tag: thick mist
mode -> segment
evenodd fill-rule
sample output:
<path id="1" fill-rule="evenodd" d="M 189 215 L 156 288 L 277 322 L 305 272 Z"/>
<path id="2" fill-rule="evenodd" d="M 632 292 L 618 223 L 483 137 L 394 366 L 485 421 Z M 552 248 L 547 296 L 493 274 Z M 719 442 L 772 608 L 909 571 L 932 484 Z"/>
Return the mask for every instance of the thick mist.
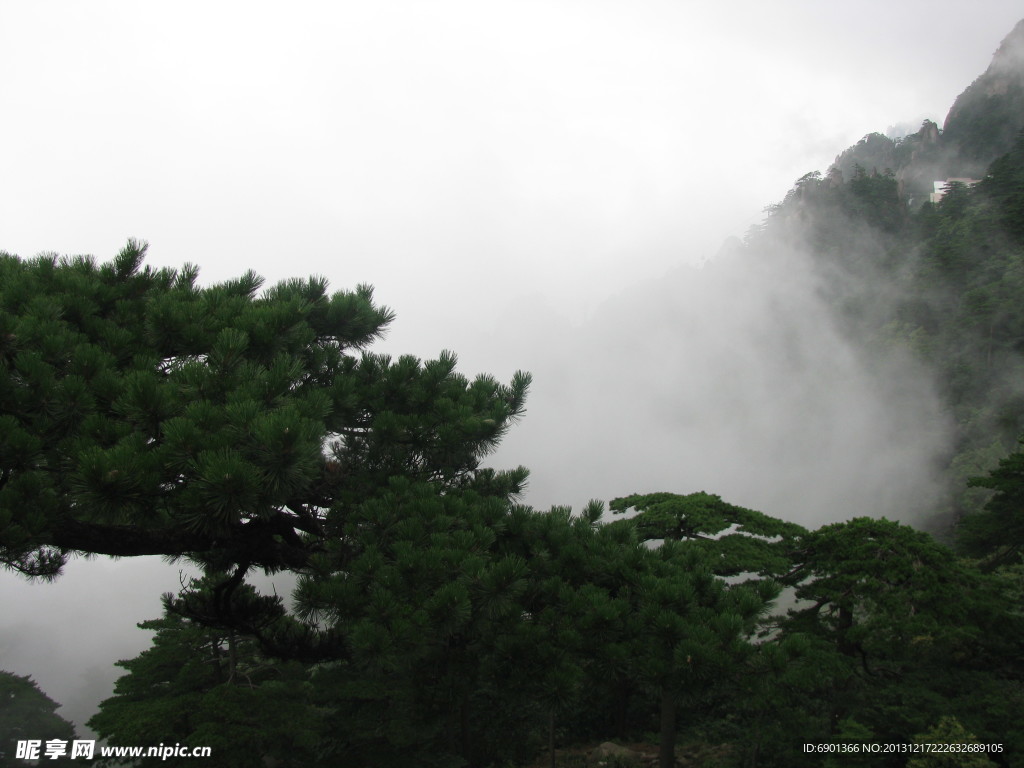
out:
<path id="1" fill-rule="evenodd" d="M 513 359 L 535 375 L 526 418 L 511 432 L 493 461 L 499 465 L 523 463 L 532 469 L 527 501 L 539 507 L 565 503 L 578 507 L 591 497 L 605 500 L 635 492 L 706 490 L 733 502 L 812 527 L 862 514 L 918 523 L 938 498 L 934 472 L 949 435 L 927 371 L 906 357 L 889 358 L 884 364 L 867 360 L 841 332 L 807 256 L 794 251 L 744 252 L 730 247 L 703 268 L 682 266 L 658 279 L 635 284 L 599 306 L 588 320 L 574 326 L 541 301 L 508 309 L 480 347 L 500 352 L 492 367 Z"/>

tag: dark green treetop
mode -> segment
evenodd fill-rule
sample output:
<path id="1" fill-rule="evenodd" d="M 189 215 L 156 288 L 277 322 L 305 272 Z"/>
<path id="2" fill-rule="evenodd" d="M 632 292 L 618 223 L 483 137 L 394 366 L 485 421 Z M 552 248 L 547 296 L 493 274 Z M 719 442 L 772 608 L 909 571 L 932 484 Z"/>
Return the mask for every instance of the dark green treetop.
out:
<path id="1" fill-rule="evenodd" d="M 852 717 L 881 740 L 907 739 L 933 725 L 941 716 L 954 715 L 973 729 L 993 735 L 993 727 L 1003 716 L 1018 717 L 1024 703 L 1019 694 L 1019 646 L 1018 617 L 1009 612 L 1005 583 L 983 574 L 924 532 L 884 519 L 858 518 L 817 529 L 799 541 L 796 553 L 799 566 L 784 580 L 795 586 L 797 602 L 781 625 L 783 634 L 801 634 L 813 641 L 821 681 L 831 678 L 819 699 L 833 723 Z M 832 649 L 830 662 L 824 649 Z"/>
<path id="2" fill-rule="evenodd" d="M 452 487 L 474 486 L 498 494 L 516 493 L 525 479 L 525 469 L 501 474 L 480 469 L 479 462 L 523 410 L 529 376 L 519 373 L 507 387 L 484 375 L 470 382 L 455 371 L 455 357 L 447 352 L 431 362 L 369 354 L 363 350 L 384 333 L 394 313 L 374 304 L 369 286 L 329 295 L 325 279 L 289 280 L 260 293 L 261 279 L 252 273 L 210 287 L 198 287 L 196 267 L 156 270 L 143 266 L 146 245 L 132 241 L 111 263 L 98 266 L 91 258 L 41 257 L 27 261 L 0 254 L 0 563 L 31 576 L 54 577 L 71 551 L 103 554 L 189 556 L 217 569 L 302 569 L 343 522 L 346 513 L 399 475 Z"/>
<path id="3" fill-rule="evenodd" d="M 638 513 L 629 519 L 642 540 L 682 541 L 712 553 L 711 567 L 718 576 L 734 576 L 746 573 L 777 576 L 787 572 L 791 565 L 789 553 L 793 540 L 807 532 L 802 526 L 775 518 L 760 512 L 740 507 L 724 501 L 717 495 L 701 492 L 686 495 L 664 492 L 645 494 L 635 494 L 613 500 L 609 506 L 616 515 L 634 510 Z"/>
<path id="4" fill-rule="evenodd" d="M 209 746 L 218 765 L 257 768 L 271 763 L 280 766 L 315 766 L 323 727 L 323 713 L 314 703 L 306 669 L 298 663 L 272 660 L 262 655 L 253 639 L 226 629 L 209 628 L 167 610 L 161 619 L 139 623 L 139 629 L 155 632 L 151 647 L 133 659 L 116 663 L 126 671 L 116 682 L 113 695 L 101 703 L 99 711 L 87 724 L 112 745 L 175 743 Z M 218 579 L 207 578 L 190 582 L 190 590 L 208 591 L 217 587 Z M 166 765 L 185 765 L 190 759 L 171 757 Z M 251 587 L 241 586 L 239 593 L 252 592 Z"/>
<path id="5" fill-rule="evenodd" d="M 970 478 L 969 485 L 994 491 L 982 511 L 966 517 L 960 521 L 958 532 L 961 544 L 969 554 L 986 558 L 989 566 L 1019 561 L 1019 555 L 1024 545 L 1024 450 L 1019 450 L 1002 459 L 997 467 L 986 476 Z"/>
<path id="6" fill-rule="evenodd" d="M 844 653 L 857 658 L 867 671 L 898 656 L 911 644 L 933 645 L 938 631 L 946 641 L 961 643 L 965 650 L 973 646 L 980 628 L 970 620 L 975 606 L 950 596 L 981 590 L 980 576 L 959 561 L 951 550 L 939 544 L 927 534 L 886 519 L 858 518 L 846 522 L 829 525 L 810 533 L 800 541 L 797 556 L 800 564 L 785 579 L 796 587 L 796 596 L 801 602 L 791 613 L 796 626 L 812 618 L 819 630 L 829 634 Z"/>
<path id="7" fill-rule="evenodd" d="M 724 502 L 719 496 L 702 492 L 685 495 L 663 492 L 633 495 L 613 500 L 609 506 L 615 514 L 636 513 L 611 525 L 632 527 L 641 541 L 661 543 L 651 554 L 634 595 L 631 636 L 635 644 L 630 653 L 636 676 L 658 693 L 660 713 L 659 766 L 673 766 L 678 710 L 694 713 L 706 708 L 708 692 L 745 670 L 756 654 L 753 637 L 780 589 L 773 577 L 790 571 L 792 542 L 807 531 L 800 526 Z M 748 576 L 743 583 L 725 577 Z"/>
<path id="8" fill-rule="evenodd" d="M 46 762 L 59 765 L 74 764 L 69 761 L 70 741 L 76 738 L 74 726 L 55 712 L 61 706 L 48 697 L 29 676 L 21 676 L 6 672 L 0 672 L 0 766 L 22 766 L 26 764 L 25 760 L 17 758 L 17 741 L 22 740 L 38 740 L 44 743 L 48 740 L 62 740 L 68 743 L 68 750 L 63 758 L 52 760 L 46 757 Z"/>

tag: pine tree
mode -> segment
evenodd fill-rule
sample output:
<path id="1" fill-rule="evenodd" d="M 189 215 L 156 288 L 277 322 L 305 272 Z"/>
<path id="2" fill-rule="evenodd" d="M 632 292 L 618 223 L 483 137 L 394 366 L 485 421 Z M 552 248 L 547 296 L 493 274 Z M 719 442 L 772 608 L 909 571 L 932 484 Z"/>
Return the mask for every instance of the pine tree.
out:
<path id="1" fill-rule="evenodd" d="M 797 566 L 785 579 L 795 586 L 798 602 L 781 625 L 783 635 L 805 635 L 819 661 L 819 700 L 808 699 L 807 712 L 817 711 L 826 722 L 808 720 L 806 732 L 833 733 L 847 720 L 869 730 L 874 741 L 907 741 L 945 715 L 955 715 L 972 729 L 998 740 L 1013 737 L 996 735 L 1005 719 L 1019 717 L 1024 703 L 1019 693 L 1019 617 L 1015 615 L 999 581 L 986 576 L 920 531 L 883 519 L 860 518 L 827 526 L 807 535 L 797 546 Z"/>
<path id="2" fill-rule="evenodd" d="M 430 362 L 370 354 L 364 349 L 384 333 L 394 313 L 375 304 L 369 286 L 329 295 L 325 279 L 289 280 L 260 293 L 262 280 L 251 272 L 220 284 L 200 288 L 196 267 L 156 270 L 142 266 L 147 246 L 133 241 L 110 263 L 98 265 L 90 258 L 39 257 L 28 261 L 0 254 L 0 563 L 30 576 L 53 578 L 70 553 L 187 556 L 220 571 L 303 569 L 342 531 L 352 510 L 384 490 L 396 475 L 452 489 L 473 486 L 501 495 L 515 493 L 525 481 L 525 470 L 499 473 L 482 470 L 479 462 L 523 411 L 529 376 L 519 373 L 507 387 L 485 375 L 470 381 L 458 374 L 450 352 Z"/>
<path id="3" fill-rule="evenodd" d="M 152 646 L 133 659 L 116 663 L 126 671 L 115 684 L 114 695 L 103 701 L 88 725 L 113 746 L 165 744 L 170 745 L 209 746 L 217 765 L 260 768 L 269 764 L 282 767 L 318 765 L 324 712 L 316 706 L 307 668 L 297 663 L 271 659 L 262 654 L 253 640 L 230 629 L 211 629 L 166 609 L 163 618 L 139 623 L 139 629 L 154 632 Z M 210 577 L 192 581 L 188 589 L 202 592 L 214 589 L 220 580 Z M 168 766 L 190 764 L 194 759 L 172 757 L 164 761 Z M 251 588 L 242 586 L 240 592 L 252 592 Z"/>
<path id="4" fill-rule="evenodd" d="M 995 492 L 989 499 L 982 511 L 964 518 L 960 523 L 958 531 L 961 545 L 972 555 L 986 558 L 989 566 L 1001 563 L 1019 562 L 1020 553 L 1024 545 L 1024 450 L 1019 450 L 1002 459 L 997 467 L 986 476 L 972 478 L 968 483 L 973 487 L 981 487 Z"/>
<path id="5" fill-rule="evenodd" d="M 36 741 L 39 746 L 39 757 L 44 757 L 47 764 L 65 765 L 82 764 L 80 759 L 71 762 L 71 741 L 76 738 L 74 726 L 55 712 L 61 706 L 48 697 L 29 676 L 22 676 L 0 671 L 0 767 L 26 766 L 26 760 L 18 758 L 17 747 L 19 741 Z M 65 748 L 63 755 L 53 759 L 44 756 L 46 741 L 62 741 Z"/>
<path id="6" fill-rule="evenodd" d="M 638 677 L 656 689 L 660 702 L 660 766 L 667 768 L 674 765 L 678 710 L 696 712 L 713 688 L 728 688 L 736 670 L 744 670 L 757 652 L 752 640 L 765 613 L 779 593 L 779 586 L 772 577 L 790 570 L 789 550 L 804 528 L 725 502 L 716 495 L 701 492 L 685 495 L 670 493 L 636 494 L 611 501 L 611 509 L 619 515 L 634 510 L 636 514 L 621 522 L 635 529 L 640 540 L 659 543 L 637 592 L 634 632 Z"/>

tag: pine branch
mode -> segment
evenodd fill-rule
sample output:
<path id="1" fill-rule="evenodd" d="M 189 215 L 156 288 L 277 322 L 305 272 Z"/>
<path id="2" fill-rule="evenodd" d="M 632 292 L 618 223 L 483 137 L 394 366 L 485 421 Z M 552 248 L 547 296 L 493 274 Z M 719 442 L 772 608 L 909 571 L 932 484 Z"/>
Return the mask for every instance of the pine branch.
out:
<path id="1" fill-rule="evenodd" d="M 223 537 L 215 534 L 201 533 L 181 527 L 155 529 L 138 526 L 115 525 L 85 522 L 66 515 L 48 538 L 48 542 L 64 552 L 81 551 L 118 557 L 151 555 L 176 556 L 222 551 L 224 546 Z M 276 516 L 268 520 L 253 520 L 234 527 L 231 536 L 232 547 L 230 551 L 246 552 L 252 565 L 277 570 L 284 568 L 300 570 L 308 566 L 310 554 L 321 549 L 321 544 L 304 541 L 298 537 L 289 521 L 295 518 Z"/>

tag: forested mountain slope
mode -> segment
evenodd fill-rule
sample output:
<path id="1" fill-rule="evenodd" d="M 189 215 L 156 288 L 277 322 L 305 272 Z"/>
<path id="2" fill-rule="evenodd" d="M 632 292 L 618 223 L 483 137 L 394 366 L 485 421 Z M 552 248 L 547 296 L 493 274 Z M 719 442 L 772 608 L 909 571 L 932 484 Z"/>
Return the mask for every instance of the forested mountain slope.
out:
<path id="1" fill-rule="evenodd" d="M 940 528 L 977 508 L 986 496 L 966 489 L 967 478 L 986 472 L 1015 447 L 1024 425 L 1024 140 L 1024 21 L 1002 43 L 989 69 L 958 97 L 941 130 L 930 120 L 915 134 L 897 140 L 873 133 L 840 155 L 825 175 L 815 172 L 803 176 L 780 204 L 771 208 L 766 222 L 748 235 L 743 248 L 752 257 L 786 248 L 804 251 L 813 262 L 825 294 L 838 312 L 845 332 L 876 366 L 897 355 L 909 355 L 927 365 L 956 428 L 942 470 L 949 489 L 949 507 L 937 511 L 936 526 Z"/>

